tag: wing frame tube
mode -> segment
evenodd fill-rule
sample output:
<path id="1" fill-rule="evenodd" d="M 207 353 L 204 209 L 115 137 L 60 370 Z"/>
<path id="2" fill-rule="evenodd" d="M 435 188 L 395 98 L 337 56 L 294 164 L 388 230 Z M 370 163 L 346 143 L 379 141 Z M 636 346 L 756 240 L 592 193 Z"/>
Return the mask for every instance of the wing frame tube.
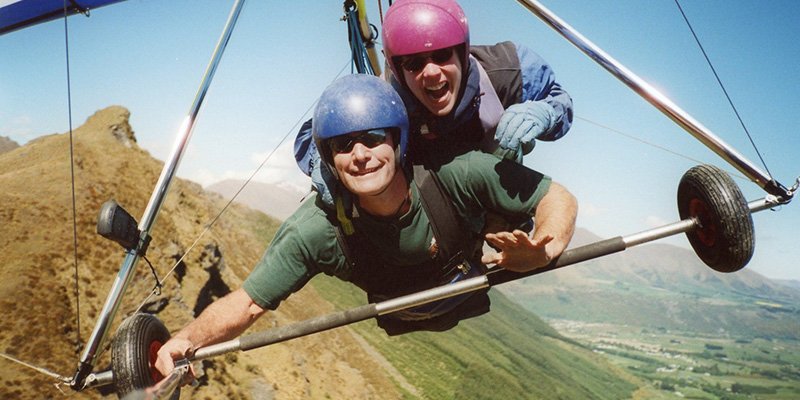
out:
<path id="1" fill-rule="evenodd" d="M 139 226 L 141 233 L 139 243 L 136 248 L 127 252 L 118 274 L 106 299 L 90 338 L 84 348 L 74 377 L 70 385 L 75 390 L 83 389 L 86 378 L 94 367 L 98 353 L 102 349 L 111 325 L 121 303 L 122 298 L 134 274 L 140 251 L 146 244 L 146 240 L 160 210 L 190 138 L 201 106 L 242 9 L 245 0 L 235 0 L 232 8 L 190 109 L 180 129 L 175 144 L 159 178 L 145 210 Z"/>
<path id="2" fill-rule="evenodd" d="M 523 6 L 558 33 L 634 91 L 728 163 L 734 167 L 768 193 L 789 200 L 793 197 L 793 192 L 764 172 L 716 135 L 654 87 L 627 68 L 596 45 L 536 0 L 516 0 Z"/>

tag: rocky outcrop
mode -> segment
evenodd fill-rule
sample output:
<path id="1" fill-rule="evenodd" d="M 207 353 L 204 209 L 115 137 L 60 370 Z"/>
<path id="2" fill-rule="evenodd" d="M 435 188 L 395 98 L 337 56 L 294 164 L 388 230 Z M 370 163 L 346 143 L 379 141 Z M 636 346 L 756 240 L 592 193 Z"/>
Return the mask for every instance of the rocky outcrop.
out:
<path id="1" fill-rule="evenodd" d="M 0 137 L 0 154 L 13 150 L 19 147 L 19 144 L 9 138 L 1 136 Z"/>

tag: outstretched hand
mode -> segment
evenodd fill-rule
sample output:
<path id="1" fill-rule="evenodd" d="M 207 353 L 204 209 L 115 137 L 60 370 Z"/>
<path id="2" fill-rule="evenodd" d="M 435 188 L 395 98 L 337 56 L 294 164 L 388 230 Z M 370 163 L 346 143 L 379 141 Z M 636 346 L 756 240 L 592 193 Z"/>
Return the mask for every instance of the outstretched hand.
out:
<path id="1" fill-rule="evenodd" d="M 554 238 L 549 234 L 537 239 L 529 237 L 526 232 L 519 230 L 515 230 L 512 232 L 505 232 L 489 233 L 485 235 L 485 239 L 501 252 L 496 253 L 484 254 L 481 261 L 485 264 L 495 264 L 505 269 L 517 272 L 525 272 L 545 266 L 549 264 L 554 256 L 548 254 L 546 247 Z"/>
<path id="2" fill-rule="evenodd" d="M 193 355 L 195 349 L 192 343 L 188 340 L 176 337 L 173 337 L 164 344 L 157 352 L 157 359 L 154 366 L 162 376 L 167 377 L 175 367 L 174 360 L 183 358 L 187 358 Z M 195 373 L 193 365 L 189 364 L 189 372 L 183 384 L 188 383 L 195 379 Z"/>

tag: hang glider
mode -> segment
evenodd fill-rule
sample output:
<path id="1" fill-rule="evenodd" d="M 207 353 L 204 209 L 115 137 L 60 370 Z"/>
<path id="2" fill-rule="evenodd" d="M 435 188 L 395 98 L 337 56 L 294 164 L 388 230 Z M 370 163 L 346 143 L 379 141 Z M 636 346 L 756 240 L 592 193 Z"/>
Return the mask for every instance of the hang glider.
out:
<path id="1" fill-rule="evenodd" d="M 697 166 L 685 174 L 678 191 L 680 221 L 654 229 L 626 236 L 620 236 L 569 250 L 547 267 L 524 274 L 495 269 L 483 276 L 389 300 L 364 306 L 198 349 L 191 360 L 203 359 L 234 351 L 245 351 L 341 326 L 468 292 L 486 288 L 617 252 L 675 234 L 686 233 L 698 256 L 712 269 L 723 272 L 735 272 L 746 265 L 753 251 L 753 228 L 750 214 L 790 202 L 800 184 L 787 188 L 759 169 L 672 102 L 581 35 L 535 0 L 518 0 L 522 5 L 657 108 L 765 191 L 769 196 L 748 203 L 734 183 L 718 167 Z M 118 394 L 132 393 L 154 384 L 153 351 L 168 339 L 169 331 L 155 316 L 136 314 L 121 325 L 110 346 L 115 356 L 111 370 L 95 372 L 98 357 L 104 351 L 111 327 L 138 261 L 144 254 L 150 241 L 150 232 L 190 138 L 200 108 L 245 0 L 235 0 L 225 27 L 220 37 L 198 91 L 178 135 L 178 139 L 166 162 L 141 220 L 137 221 L 115 203 L 104 204 L 98 224 L 98 233 L 117 242 L 126 249 L 126 254 L 91 336 L 84 348 L 74 376 L 68 377 L 47 373 L 78 391 L 93 387 L 115 384 Z M 91 9 L 118 2 L 123 0 L 16 0 L 0 0 L 0 35 L 70 14 L 87 13 Z M 354 61 L 359 73 L 376 73 L 380 71 L 371 43 L 373 36 L 365 14 L 362 0 L 345 0 L 345 11 L 360 24 L 349 32 Z M 160 387 L 164 397 L 170 397 L 188 370 L 188 359 L 182 361 Z"/>
<path id="2" fill-rule="evenodd" d="M 0 0 L 0 35 L 35 25 L 41 23 L 64 17 L 65 15 L 83 14 L 88 16 L 91 10 L 107 5 L 123 1 L 124 0 L 6 0 Z"/>

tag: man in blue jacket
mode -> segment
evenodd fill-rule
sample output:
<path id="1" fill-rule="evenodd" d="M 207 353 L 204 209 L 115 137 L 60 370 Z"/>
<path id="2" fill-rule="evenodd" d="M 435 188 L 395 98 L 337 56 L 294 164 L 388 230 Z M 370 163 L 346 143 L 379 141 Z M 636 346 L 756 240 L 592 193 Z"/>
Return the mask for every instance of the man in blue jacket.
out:
<path id="1" fill-rule="evenodd" d="M 523 154 L 530 152 L 536 140 L 553 141 L 563 137 L 570 128 L 572 119 L 572 100 L 556 81 L 552 69 L 540 56 L 523 46 L 508 42 L 490 46 L 470 46 L 469 29 L 463 10 L 454 0 L 398 0 L 390 7 L 385 16 L 382 27 L 384 54 L 390 70 L 389 79 L 402 98 L 408 110 L 411 131 L 409 155 L 416 162 L 426 162 L 431 158 L 441 160 L 441 151 L 455 155 L 473 149 L 478 149 L 521 162 Z M 295 143 L 295 155 L 301 169 L 311 177 L 324 202 L 332 206 L 339 191 L 320 167 L 319 158 L 311 138 L 311 120 L 301 128 Z"/>

